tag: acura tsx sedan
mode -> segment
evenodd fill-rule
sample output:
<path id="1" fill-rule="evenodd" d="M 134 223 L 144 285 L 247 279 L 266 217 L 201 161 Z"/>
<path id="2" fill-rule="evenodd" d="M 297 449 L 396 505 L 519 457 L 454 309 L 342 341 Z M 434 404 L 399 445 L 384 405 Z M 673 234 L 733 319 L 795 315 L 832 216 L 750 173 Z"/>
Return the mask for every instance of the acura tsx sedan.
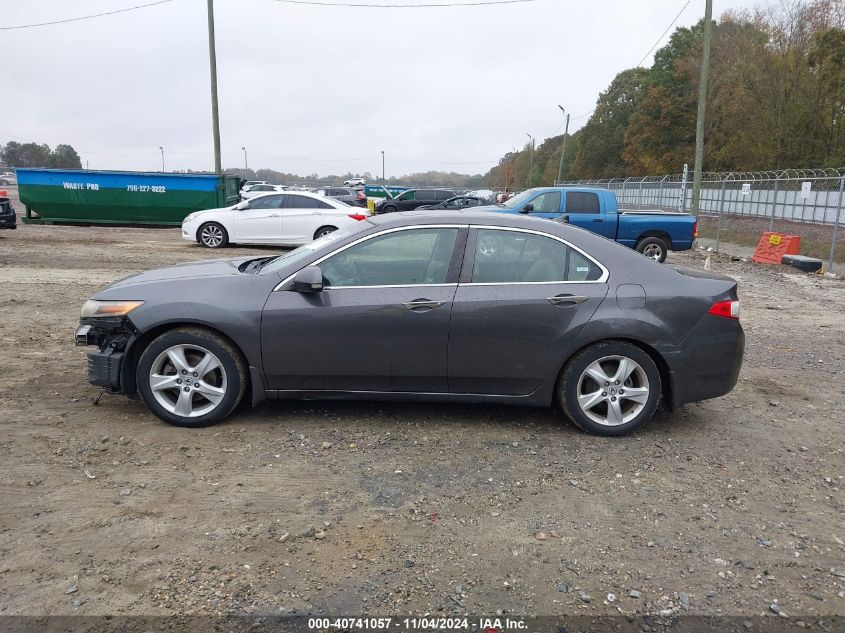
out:
<path id="1" fill-rule="evenodd" d="M 407 212 L 367 218 L 279 256 L 196 262 L 140 273 L 108 286 L 83 305 L 76 343 L 98 347 L 88 354 L 88 381 L 113 393 L 138 394 L 152 412 L 167 423 L 191 427 L 209 425 L 225 419 L 245 397 L 253 403 L 278 399 L 372 399 L 505 403 L 546 407 L 558 403 L 566 416 L 585 431 L 607 436 L 628 433 L 649 420 L 661 402 L 667 408 L 728 393 L 737 381 L 745 346 L 735 280 L 717 274 L 659 264 L 594 233 L 548 220 L 468 210 Z"/>

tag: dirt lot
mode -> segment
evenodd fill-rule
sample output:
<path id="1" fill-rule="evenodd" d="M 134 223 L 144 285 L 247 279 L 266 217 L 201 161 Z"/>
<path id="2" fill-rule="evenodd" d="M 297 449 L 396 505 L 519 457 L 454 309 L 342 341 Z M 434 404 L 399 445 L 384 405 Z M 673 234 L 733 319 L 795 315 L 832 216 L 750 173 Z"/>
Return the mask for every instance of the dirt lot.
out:
<path id="1" fill-rule="evenodd" d="M 747 340 L 747 358 L 736 391 L 725 397 L 662 414 L 634 436 L 614 440 L 595 438 L 578 431 L 559 411 L 483 406 L 344 403 L 272 403 L 241 411 L 225 425 L 196 431 L 169 427 L 126 398 L 106 395 L 94 406 L 99 391 L 85 381 L 85 349 L 73 347 L 72 336 L 81 304 L 102 284 L 147 268 L 208 257 L 210 252 L 180 241 L 176 230 L 28 227 L 0 233 L 0 356 L 0 615 L 225 613 L 440 614 L 462 613 L 539 615 L 679 612 L 754 616 L 782 610 L 792 622 L 845 613 L 845 283 L 716 258 L 712 268 L 739 278 Z M 702 266 L 704 253 L 673 254 L 672 261 Z M 231 249 L 227 255 L 269 251 Z"/>

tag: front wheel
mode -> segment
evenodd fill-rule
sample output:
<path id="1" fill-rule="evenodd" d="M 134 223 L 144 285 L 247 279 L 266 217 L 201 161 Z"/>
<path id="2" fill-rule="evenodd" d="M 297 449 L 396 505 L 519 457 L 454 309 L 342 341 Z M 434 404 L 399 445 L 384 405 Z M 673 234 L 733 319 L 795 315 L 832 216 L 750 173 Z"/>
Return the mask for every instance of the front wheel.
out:
<path id="1" fill-rule="evenodd" d="M 229 235 L 220 223 L 214 222 L 207 222 L 201 226 L 197 232 L 197 242 L 208 248 L 224 248 L 229 242 Z"/>
<path id="2" fill-rule="evenodd" d="M 397 212 L 397 208 L 391 205 L 387 205 L 381 208 L 379 213 L 390 213 Z"/>
<path id="3" fill-rule="evenodd" d="M 629 433 L 648 421 L 653 415 L 659 403 L 662 388 L 660 373 L 653 359 L 642 349 L 630 343 L 610 340 L 594 344 L 581 351 L 568 361 L 561 375 L 557 389 L 559 401 L 566 415 L 580 428 L 589 433 L 606 436 L 617 436 Z"/>
<path id="4" fill-rule="evenodd" d="M 665 240 L 659 237 L 646 237 L 638 241 L 635 247 L 636 250 L 647 257 L 661 263 L 665 261 L 668 253 L 668 246 Z"/>
<path id="5" fill-rule="evenodd" d="M 333 226 L 323 226 L 316 230 L 312 239 L 316 240 L 337 230 L 337 227 Z"/>
<path id="6" fill-rule="evenodd" d="M 138 364 L 136 377 L 140 396 L 146 405 L 157 417 L 175 426 L 194 427 L 206 426 L 220 422 L 232 412 L 243 396 L 247 386 L 246 367 L 241 355 L 230 343 L 215 333 L 199 328 L 180 328 L 166 332 L 154 340 L 143 352 Z"/>

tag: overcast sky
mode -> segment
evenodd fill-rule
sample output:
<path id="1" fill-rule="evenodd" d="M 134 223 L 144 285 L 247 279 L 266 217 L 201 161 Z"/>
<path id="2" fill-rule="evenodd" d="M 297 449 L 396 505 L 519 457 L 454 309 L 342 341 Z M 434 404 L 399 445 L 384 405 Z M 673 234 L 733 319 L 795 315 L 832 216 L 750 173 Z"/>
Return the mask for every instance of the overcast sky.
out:
<path id="1" fill-rule="evenodd" d="M 271 0 L 215 0 L 218 71 L 223 167 L 243 166 L 245 145 L 251 168 L 267 167 L 300 174 L 381 171 L 380 151 L 385 150 L 387 176 L 434 169 L 483 174 L 505 152 L 526 144 L 528 132 L 540 140 L 562 131 L 561 104 L 572 113 L 571 132 L 585 123 L 597 97 L 619 71 L 637 65 L 682 7 L 686 0 L 543 0 L 513 5 L 426 9 L 372 9 L 292 5 Z M 160 170 L 159 146 L 164 146 L 166 169 L 213 169 L 205 0 L 174 0 L 166 4 L 80 22 L 0 32 L 4 57 L 0 106 L 0 142 L 30 140 L 73 145 L 91 169 Z M 43 0 L 24 2 L 0 0 L 0 27 L 81 16 L 141 4 L 148 0 Z M 714 17 L 729 8 L 760 6 L 767 0 L 714 0 Z M 703 16 L 704 0 L 693 0 L 676 24 L 689 26 Z M 391 0 L 395 4 L 424 3 L 436 0 Z M 355 0 L 375 4 L 387 0 Z"/>

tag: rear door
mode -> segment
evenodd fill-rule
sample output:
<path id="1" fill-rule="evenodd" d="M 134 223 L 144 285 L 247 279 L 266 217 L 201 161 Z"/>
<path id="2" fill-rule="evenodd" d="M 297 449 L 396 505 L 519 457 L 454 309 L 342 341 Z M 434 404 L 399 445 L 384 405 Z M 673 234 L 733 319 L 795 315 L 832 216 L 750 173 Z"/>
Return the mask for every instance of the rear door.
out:
<path id="1" fill-rule="evenodd" d="M 390 230 L 358 241 L 317 262 L 323 272 L 325 287 L 322 292 L 306 294 L 290 291 L 272 292 L 262 315 L 262 350 L 265 373 L 271 389 L 290 390 L 447 392 L 447 359 L 450 318 L 467 228 L 458 226 L 433 226 Z"/>
<path id="2" fill-rule="evenodd" d="M 607 271 L 601 264 L 559 238 L 536 231 L 496 227 L 471 228 L 459 286 L 454 299 L 449 344 L 449 389 L 455 393 L 525 395 L 534 392 L 545 379 L 554 376 L 577 334 L 589 320 L 608 292 Z"/>
<path id="3" fill-rule="evenodd" d="M 601 202 L 598 194 L 594 192 L 574 191 L 566 191 L 564 212 L 569 216 L 569 223 L 612 239 L 616 238 L 616 214 L 608 215 L 602 212 Z"/>
<path id="4" fill-rule="evenodd" d="M 335 209 L 328 202 L 307 196 L 295 194 L 285 194 L 285 202 L 281 212 L 281 233 L 284 244 L 303 244 L 313 241 L 315 232 L 321 227 L 331 223 L 331 218 L 327 218 L 326 213 Z"/>
<path id="5" fill-rule="evenodd" d="M 249 208 L 234 211 L 234 230 L 235 236 L 233 241 L 238 242 L 263 243 L 278 243 L 281 233 L 281 212 L 280 207 L 283 201 L 283 195 L 265 195 L 248 200 Z"/>

